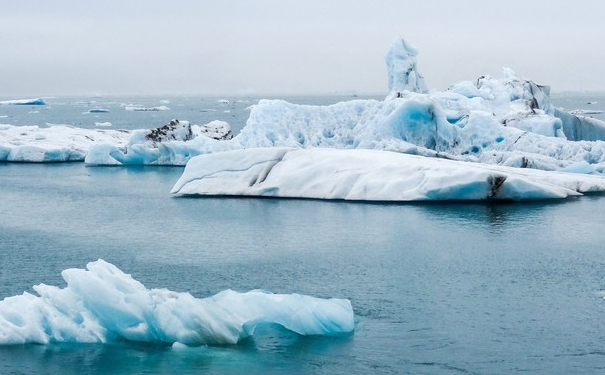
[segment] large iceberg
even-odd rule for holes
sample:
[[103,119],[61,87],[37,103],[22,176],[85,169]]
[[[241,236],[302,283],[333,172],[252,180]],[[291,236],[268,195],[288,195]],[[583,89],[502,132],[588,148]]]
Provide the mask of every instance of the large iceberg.
[[605,169],[605,122],[567,113],[554,107],[550,102],[548,87],[520,77],[506,67],[501,78],[483,76],[475,80],[454,84],[448,90],[427,92],[423,78],[417,71],[416,60],[417,50],[402,40],[397,40],[386,57],[390,91],[385,100],[355,100],[327,106],[298,105],[279,100],[262,100],[252,107],[248,121],[240,133],[231,140],[217,142],[202,138],[185,141],[165,142],[159,147],[147,147],[144,143],[132,144],[130,149],[120,150],[103,145],[94,145],[86,162],[96,164],[155,164],[184,165],[193,156],[224,151],[264,147],[330,148],[339,149],[372,149],[488,164],[548,170],[564,170],[579,163],[589,164],[582,170],[601,174]]
[[233,344],[253,334],[256,327],[262,324],[276,324],[302,335],[328,335],[352,332],[354,328],[354,315],[349,299],[323,299],[297,294],[277,294],[256,290],[244,293],[227,290],[212,297],[200,299],[186,293],[180,293],[164,289],[149,289],[113,265],[102,260],[87,264],[87,269],[66,269],[61,273],[68,285],[64,288],[40,284],[33,287],[38,296],[26,292],[0,301],[0,345],[35,343],[41,344],[71,342],[84,343],[103,343],[115,340],[125,340],[142,342],[179,343],[191,346],[221,344]]
[[576,174],[525,169],[424,157],[384,151],[364,150],[307,149],[271,147],[207,154],[192,159],[187,165],[183,174],[172,190],[174,195],[211,195],[330,199],[376,201],[476,200],[518,200],[563,198],[580,195],[585,192],[605,191],[605,178],[583,174]]

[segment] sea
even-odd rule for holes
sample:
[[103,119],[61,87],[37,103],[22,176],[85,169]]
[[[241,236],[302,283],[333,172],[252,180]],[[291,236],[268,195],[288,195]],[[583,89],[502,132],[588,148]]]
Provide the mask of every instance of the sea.
[[[246,291],[253,289],[350,299],[355,315],[355,332],[336,336],[301,336],[276,326],[266,327],[238,344],[184,348],[154,343],[119,341],[102,344],[33,344],[0,346],[0,374],[526,374],[605,374],[605,195],[591,195],[560,201],[540,201],[525,203],[371,203],[291,199],[243,198],[174,198],[168,193],[183,171],[183,167],[90,167],[77,162],[40,164],[0,163],[0,299],[33,291],[32,286],[41,283],[64,287],[61,271],[68,268],[84,268],[88,262],[104,258],[149,288],[165,288],[203,298],[227,289]],[[0,106],[0,124],[47,126],[60,123],[85,128],[133,129],[158,127],[175,118],[201,125],[215,119],[227,121],[236,134],[244,125],[251,106],[259,100],[252,97],[95,97],[48,97],[46,106]],[[605,110],[605,93],[553,93],[553,103],[566,109]],[[294,103],[322,105],[365,97],[335,96],[281,97]],[[169,107],[163,111],[128,111],[126,106]],[[107,109],[102,113],[89,113],[89,109]]]

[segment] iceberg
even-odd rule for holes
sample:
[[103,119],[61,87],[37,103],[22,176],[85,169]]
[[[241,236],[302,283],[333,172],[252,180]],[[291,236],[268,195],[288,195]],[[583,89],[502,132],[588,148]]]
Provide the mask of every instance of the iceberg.
[[234,344],[254,334],[255,328],[263,324],[276,324],[301,335],[332,335],[352,332],[354,328],[354,314],[349,299],[324,299],[298,294],[273,294],[265,291],[255,290],[244,293],[227,290],[207,298],[195,298],[191,294],[163,289],[148,289],[142,284],[110,263],[99,260],[87,264],[86,269],[66,269],[61,273],[68,286],[62,288],[41,284],[34,286],[37,296],[28,292],[0,300],[0,345],[67,343],[106,343],[117,340],[174,344],[183,344],[188,346]]
[[20,99],[12,100],[0,101],[0,105],[47,105],[46,101],[44,99],[40,98],[36,98],[34,99]]
[[299,105],[280,100],[261,100],[252,107],[245,127],[233,139],[214,142],[199,138],[188,141],[165,142],[159,147],[147,147],[143,144],[132,145],[136,153],[122,154],[105,145],[93,146],[94,152],[86,161],[95,164],[134,164],[142,162],[159,165],[185,165],[191,158],[202,154],[262,147],[284,147],[382,150],[429,157],[438,157],[469,162],[555,171],[583,161],[590,165],[590,173],[602,173],[605,169],[605,123],[598,120],[568,113],[554,107],[550,102],[550,88],[520,77],[510,69],[504,68],[502,78],[482,76],[476,80],[456,83],[444,91],[427,91],[423,77],[418,73],[416,61],[417,50],[401,39],[396,41],[386,56],[390,91],[385,100],[354,100],[326,106]]
[[223,121],[216,120],[204,125],[192,125],[187,121],[180,121],[176,119],[161,127],[149,130],[135,130],[131,134],[126,145],[121,146],[105,143],[100,143],[92,146],[85,158],[86,164],[99,165],[185,165],[190,158],[203,153],[202,144],[211,145],[221,141],[228,140],[233,137],[229,124]]
[[[605,192],[605,178],[598,176],[545,171],[423,157],[386,151],[365,150],[306,149],[273,147],[230,151],[203,155],[191,159],[181,177],[172,189],[172,194],[179,196],[203,195],[242,196],[327,199],[370,201],[486,200],[507,200],[554,199],[580,195],[587,192]],[[581,166],[574,166],[570,172],[581,172]]]
[[0,161],[19,162],[54,162],[83,161],[91,145],[98,143],[109,143],[119,146],[125,145],[130,137],[130,132],[123,130],[84,129],[66,125],[54,125],[49,127],[0,125]]
[[[131,145],[139,142],[145,154],[150,154],[149,149],[158,149],[161,142],[200,138],[213,139],[227,139],[232,137],[230,127],[226,122],[218,121],[213,121],[205,125],[192,125],[186,121],[172,120],[170,123],[156,129],[131,131],[125,130],[88,129],[64,125],[52,125],[48,127],[28,126],[17,126],[5,124],[0,124],[0,162],[52,162],[85,161],[92,147],[102,145],[96,149],[103,151],[115,156],[126,153],[131,149],[128,161],[132,162],[135,157],[137,147]],[[95,127],[107,127],[112,126],[111,122],[96,122]],[[114,157],[110,156],[104,164],[119,164]]]

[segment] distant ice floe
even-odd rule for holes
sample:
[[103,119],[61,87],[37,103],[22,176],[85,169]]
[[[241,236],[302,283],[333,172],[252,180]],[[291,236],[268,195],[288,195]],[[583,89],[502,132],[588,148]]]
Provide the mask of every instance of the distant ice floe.
[[34,99],[20,99],[12,100],[0,101],[0,105],[47,105],[46,101],[44,99],[40,98],[36,98]]
[[164,105],[160,106],[153,107],[133,106],[124,106],[125,110],[130,111],[148,112],[149,111],[166,111],[170,110],[170,108]]
[[95,122],[95,126],[98,127],[111,127],[113,124],[110,122]]
[[588,115],[597,114],[601,114],[605,111],[600,110],[584,109],[576,109],[571,111],[568,113],[575,115]]
[[352,332],[354,328],[354,316],[350,301],[345,299],[324,299],[296,294],[274,294],[256,290],[243,293],[227,290],[208,298],[196,298],[188,293],[181,293],[163,289],[149,289],[113,265],[102,260],[87,264],[87,269],[66,269],[61,274],[68,286],[62,288],[41,284],[33,287],[38,296],[27,292],[0,301],[0,345],[68,343],[106,343],[119,340],[186,345],[190,346],[234,344],[254,334],[256,327],[265,324],[278,324],[289,330],[302,335],[331,335]]

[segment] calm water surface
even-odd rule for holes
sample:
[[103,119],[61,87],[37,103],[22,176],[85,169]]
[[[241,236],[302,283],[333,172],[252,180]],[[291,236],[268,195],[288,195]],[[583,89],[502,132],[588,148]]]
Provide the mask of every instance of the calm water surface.
[[303,337],[275,328],[267,328],[257,336],[234,346],[175,349],[163,346],[126,343],[103,345],[32,345],[0,347],[0,374],[64,373],[237,374],[265,373],[336,374],[400,373],[419,374],[450,373],[495,374],[518,372],[543,373],[594,373],[605,371],[605,233],[604,229],[605,196],[590,196],[558,203],[482,205],[478,204],[371,204],[293,200],[213,198],[173,198],[167,193],[183,171],[180,167],[96,168],[77,163],[44,165],[0,164],[0,299],[21,293],[40,283],[63,286],[60,271],[72,267],[83,268],[87,262],[101,258],[111,262],[149,287],[189,292],[203,298],[229,288],[241,291],[259,288],[281,293],[301,293],[321,297],[350,298],[356,313],[356,333],[341,337]]

